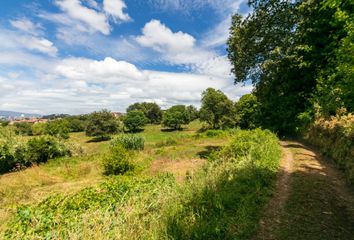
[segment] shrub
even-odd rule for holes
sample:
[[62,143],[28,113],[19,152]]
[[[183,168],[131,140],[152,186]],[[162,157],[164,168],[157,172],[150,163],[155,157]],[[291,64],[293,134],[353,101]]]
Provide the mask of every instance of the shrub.
[[144,148],[145,139],[142,137],[137,135],[131,134],[122,134],[111,140],[111,146],[120,145],[124,147],[125,149],[130,150],[143,150]]
[[173,106],[164,112],[163,116],[162,125],[171,129],[176,130],[182,129],[182,125],[184,124],[188,124],[190,121],[189,112],[188,114],[187,108],[183,105],[175,105],[177,106]]
[[162,116],[162,112],[160,106],[155,103],[141,102],[143,103],[135,103],[131,105],[127,108],[127,112],[133,111],[136,110],[143,112],[143,113],[147,119],[148,122],[152,124],[158,124],[161,122]]
[[65,120],[54,120],[46,123],[44,129],[44,134],[51,135],[49,136],[54,136],[59,138],[68,139],[70,130],[68,126],[68,122]]
[[36,123],[32,125],[32,132],[33,136],[37,136],[45,134],[45,130],[46,124],[44,123]]
[[112,146],[110,150],[110,153],[103,157],[103,161],[104,173],[106,175],[118,175],[123,174],[132,169],[132,166],[130,162],[132,156],[130,152],[125,149],[122,145],[118,144],[113,146]]
[[15,133],[19,135],[30,136],[32,136],[33,135],[32,130],[32,125],[33,125],[32,123],[24,122],[16,122],[14,125],[15,129]]
[[106,139],[110,137],[110,135],[119,132],[119,124],[117,120],[111,112],[107,110],[103,110],[98,112],[94,112],[90,114],[86,129],[86,135],[89,136],[96,137],[100,139]]
[[66,145],[54,137],[50,136],[39,136],[41,137],[36,137],[29,140],[27,144],[27,151],[26,158],[29,162],[34,163],[42,163],[46,162],[50,159],[63,156],[70,155],[69,149],[65,146]]
[[124,116],[123,120],[124,126],[129,130],[127,131],[135,132],[141,129],[145,126],[148,121],[143,112],[139,110],[131,110],[133,111],[129,111],[126,116]]
[[317,147],[318,147],[323,154],[330,157],[334,160],[341,170],[345,172],[348,181],[354,186],[354,114],[349,114],[345,116],[334,116],[329,119],[320,118],[315,121],[310,128],[305,138],[308,142]]

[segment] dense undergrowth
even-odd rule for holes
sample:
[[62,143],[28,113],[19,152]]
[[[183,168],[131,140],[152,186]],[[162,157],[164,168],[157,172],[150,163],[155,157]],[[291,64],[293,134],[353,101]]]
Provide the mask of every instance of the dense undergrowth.
[[315,121],[315,123],[311,126],[307,136],[307,140],[312,144],[319,148],[322,153],[330,157],[335,160],[340,169],[344,171],[349,182],[354,185],[354,114],[347,114],[349,115],[332,117],[328,119],[321,118]]
[[277,138],[270,132],[257,129],[250,131],[244,131],[238,130],[233,132],[231,143],[220,150],[210,155],[209,160],[201,170],[187,176],[184,183],[177,183],[173,175],[167,173],[154,177],[149,177],[140,175],[111,177],[98,186],[86,188],[72,195],[67,196],[59,194],[49,197],[38,204],[19,206],[15,215],[8,225],[3,237],[5,239],[247,239],[254,233],[257,228],[261,211],[271,194],[279,162],[280,154]]

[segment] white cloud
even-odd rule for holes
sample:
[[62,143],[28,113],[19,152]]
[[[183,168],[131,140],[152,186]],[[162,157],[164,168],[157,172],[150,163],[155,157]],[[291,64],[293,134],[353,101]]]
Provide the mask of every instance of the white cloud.
[[[17,55],[23,55],[25,50],[29,50],[46,54],[53,57],[56,56],[58,50],[50,40],[40,37],[34,36],[24,33],[2,29],[0,27],[0,42],[3,44],[0,44],[0,54],[4,56],[0,56],[0,61],[6,61],[5,55],[9,57],[8,62],[10,62]],[[10,57],[9,55],[14,55]]]
[[179,52],[192,50],[195,44],[195,38],[188,34],[181,32],[181,31],[174,33],[168,28],[159,21],[157,20],[152,20],[146,24],[142,30],[143,35],[138,37],[137,36],[137,41],[142,45],[146,47],[150,47],[157,51],[162,52],[168,51],[176,54]]
[[136,40],[141,46],[148,47],[162,54],[162,58],[163,58],[173,64],[193,64],[198,63],[207,59],[213,57],[214,54],[206,50],[202,49],[196,47],[196,39],[192,36],[186,33],[180,31],[174,32],[159,21],[157,20],[152,20],[146,24],[142,30],[142,35],[137,37],[136,36]]
[[57,0],[56,3],[69,17],[80,22],[84,24],[88,31],[93,32],[98,31],[106,35],[110,34],[110,26],[106,17],[104,13],[95,11],[96,10],[83,6],[79,0]]
[[[126,7],[124,0],[104,0],[102,8],[96,1],[90,0],[82,1],[84,0],[56,0],[55,3],[64,13],[59,14],[49,13],[41,13],[40,17],[47,19],[78,30],[82,32],[87,32],[92,34],[96,32],[99,32],[105,35],[109,35],[111,31],[112,27],[109,22],[110,18],[114,20],[114,22],[125,22],[131,20],[128,14],[123,11]],[[82,3],[87,2],[86,6]]]
[[160,53],[162,58],[173,64],[187,65],[189,69],[196,73],[226,78],[230,78],[231,66],[226,56],[219,56],[216,52],[204,47],[198,47],[196,39],[192,36],[186,33],[180,32],[173,32],[167,27],[157,20],[152,20],[146,24],[142,30],[142,35],[137,37],[136,36],[136,41],[143,46],[148,47]]
[[20,37],[18,40],[24,47],[30,50],[33,50],[38,51],[42,53],[48,54],[48,55],[53,57],[57,55],[58,50],[51,41],[48,40],[44,38],[31,37],[23,36],[24,37]]
[[17,29],[30,34],[36,36],[41,34],[41,28],[40,24],[35,24],[31,21],[29,19],[23,18],[22,19],[12,20],[10,20],[10,24]]
[[174,10],[179,11],[185,14],[188,14],[195,10],[199,10],[202,8],[209,7],[221,13],[232,12],[236,11],[241,3],[246,3],[248,0],[147,0],[152,6],[158,9],[170,11]]
[[141,80],[144,78],[143,73],[136,68],[133,64],[123,61],[117,61],[112,58],[108,57],[101,61],[97,61],[89,59],[81,58],[76,58],[64,59],[56,68],[56,72],[61,75],[67,78],[71,79],[80,80],[84,80],[88,82],[103,83],[122,83],[126,81],[132,81]]
[[130,19],[129,15],[123,12],[123,11],[126,7],[126,5],[123,0],[104,0],[103,5],[104,11],[113,17],[115,21],[129,21]]

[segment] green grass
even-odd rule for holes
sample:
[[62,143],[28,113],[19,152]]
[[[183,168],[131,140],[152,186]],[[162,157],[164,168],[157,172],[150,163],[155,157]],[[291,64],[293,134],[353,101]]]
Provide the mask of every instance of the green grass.
[[[133,175],[107,178],[103,182],[70,194],[64,193],[52,194],[44,200],[19,206],[15,214],[8,223],[5,239],[163,239],[247,239],[256,231],[261,211],[270,196],[273,186],[280,156],[279,148],[276,137],[271,133],[259,130],[249,131],[235,131],[232,137],[228,134],[204,138],[193,138],[194,130],[187,132],[164,132],[156,131],[156,126],[147,127],[146,135],[147,143],[150,147],[139,154],[135,163],[153,161],[159,157],[172,161],[185,158],[198,158],[200,150],[205,150],[211,146],[229,144],[206,163],[203,168],[188,175],[186,181],[178,183],[172,174],[166,173],[155,176],[149,176],[146,171],[137,172]],[[156,147],[156,143],[170,137],[176,137],[177,145],[165,147]],[[79,164],[86,161],[78,161],[74,164]],[[182,138],[180,134],[187,134]],[[167,151],[162,154],[161,149]],[[50,169],[55,166],[46,166]]]

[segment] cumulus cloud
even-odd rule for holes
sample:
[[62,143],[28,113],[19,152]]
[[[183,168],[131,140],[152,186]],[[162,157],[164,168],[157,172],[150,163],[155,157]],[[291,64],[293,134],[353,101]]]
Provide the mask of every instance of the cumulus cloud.
[[183,51],[189,51],[194,47],[195,43],[195,38],[188,34],[181,32],[181,31],[174,33],[168,28],[158,20],[152,20],[146,24],[142,30],[143,35],[137,37],[137,41],[143,46],[150,47],[157,51],[162,52],[167,51],[173,53],[177,53]]
[[187,33],[180,32],[174,32],[158,20],[152,20],[146,24],[142,30],[142,35],[136,37],[136,41],[141,45],[152,49],[161,54],[161,57],[173,64],[183,64],[188,66],[192,71],[200,74],[204,74],[221,77],[228,78],[230,77],[231,66],[226,56],[220,56],[215,52],[207,48],[197,46],[197,42],[195,38]]
[[79,80],[84,80],[89,82],[108,83],[121,83],[127,81],[141,80],[144,77],[142,72],[137,69],[135,65],[132,64],[125,61],[118,61],[110,57],[108,57],[101,61],[82,58],[74,58],[64,59],[56,68],[56,72],[61,75],[67,78]]
[[105,35],[109,35],[111,31],[111,26],[109,20],[109,16],[116,22],[121,22],[130,21],[130,16],[123,11],[126,7],[126,6],[123,0],[104,0],[103,5],[103,10],[97,2],[91,0],[87,1],[87,5],[83,5],[83,1],[79,0],[56,0],[55,4],[65,13],[61,14],[43,13],[39,16],[54,21],[63,25],[69,26],[74,28],[80,31],[92,33],[99,32]]
[[123,11],[126,7],[126,4],[121,0],[104,0],[103,5],[104,11],[110,15],[112,16],[115,21],[129,21],[130,19],[129,15],[123,12]]

